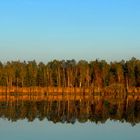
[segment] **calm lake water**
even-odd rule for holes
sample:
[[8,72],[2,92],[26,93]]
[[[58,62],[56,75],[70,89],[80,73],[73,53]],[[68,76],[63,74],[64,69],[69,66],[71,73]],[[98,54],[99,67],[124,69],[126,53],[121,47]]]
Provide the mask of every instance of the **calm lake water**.
[[41,139],[58,140],[94,140],[92,139],[100,140],[104,139],[105,140],[139,140],[140,138],[140,124],[138,124],[133,127],[128,123],[123,123],[116,121],[112,121],[108,120],[105,124],[97,124],[89,122],[84,123],[80,123],[76,122],[75,124],[69,124],[63,123],[65,124],[59,123],[55,124],[46,120],[41,121],[37,120],[33,121],[34,122],[29,122],[26,120],[20,120],[16,122],[10,122],[6,120],[1,119],[0,122],[0,139],[3,140],[37,140]]
[[1,95],[0,100],[0,140],[37,140],[41,139],[58,140],[103,140],[101,139],[108,140],[140,140],[140,103],[139,99],[119,98],[87,97],[68,98],[64,98],[54,97],[47,98],[37,97],[14,97],[16,96],[2,97]]

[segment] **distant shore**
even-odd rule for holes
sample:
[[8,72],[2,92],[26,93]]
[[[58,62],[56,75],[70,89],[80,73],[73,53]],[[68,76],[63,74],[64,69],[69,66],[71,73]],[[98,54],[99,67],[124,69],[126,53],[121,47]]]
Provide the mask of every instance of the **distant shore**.
[[0,89],[0,93],[37,93],[41,94],[54,93],[79,93],[88,94],[101,93],[101,95],[105,95],[122,94],[126,93],[129,94],[135,94],[140,95],[140,87],[131,87],[126,90],[125,88],[117,87],[118,88],[112,87],[100,88],[94,87],[90,88],[92,87],[9,87],[1,86]]

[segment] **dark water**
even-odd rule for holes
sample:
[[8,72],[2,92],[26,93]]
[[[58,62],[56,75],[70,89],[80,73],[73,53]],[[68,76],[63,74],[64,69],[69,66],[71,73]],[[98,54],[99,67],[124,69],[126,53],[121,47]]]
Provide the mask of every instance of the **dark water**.
[[14,97],[16,96],[2,97],[1,95],[0,100],[0,140],[36,140],[40,139],[59,140],[93,140],[93,139],[100,140],[102,139],[107,140],[140,140],[140,100],[137,98],[129,98],[99,97],[79,97],[75,98],[69,97],[62,98],[56,97],[28,97]]

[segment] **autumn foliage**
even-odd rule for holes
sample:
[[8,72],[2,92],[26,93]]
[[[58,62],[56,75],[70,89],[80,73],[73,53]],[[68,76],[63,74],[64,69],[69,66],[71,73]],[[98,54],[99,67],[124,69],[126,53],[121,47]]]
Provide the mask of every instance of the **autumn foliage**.
[[106,87],[108,87],[116,84],[126,88],[126,89],[130,87],[140,87],[140,60],[136,59],[137,58],[132,58],[132,59],[128,61],[112,62],[108,63],[104,60],[97,60],[88,62],[84,60],[79,60],[81,61],[77,62],[74,60],[61,60],[63,61],[54,60],[45,64],[43,62],[37,63],[34,59],[34,61],[23,62],[19,61],[14,61],[3,63],[0,62],[0,86],[13,87],[33,87],[31,86],[40,87],[82,87],[91,88],[95,87],[100,89]]

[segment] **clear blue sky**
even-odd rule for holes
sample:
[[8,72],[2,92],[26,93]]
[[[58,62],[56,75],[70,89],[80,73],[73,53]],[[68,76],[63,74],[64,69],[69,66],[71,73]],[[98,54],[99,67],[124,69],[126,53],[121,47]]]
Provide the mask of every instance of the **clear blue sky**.
[[38,61],[49,61],[53,59],[73,59],[73,58],[77,60],[81,59],[92,60],[97,58],[101,59],[112,60],[128,59],[134,56],[140,59],[140,0],[1,0],[0,3],[0,61],[15,60],[31,60],[35,59]]

